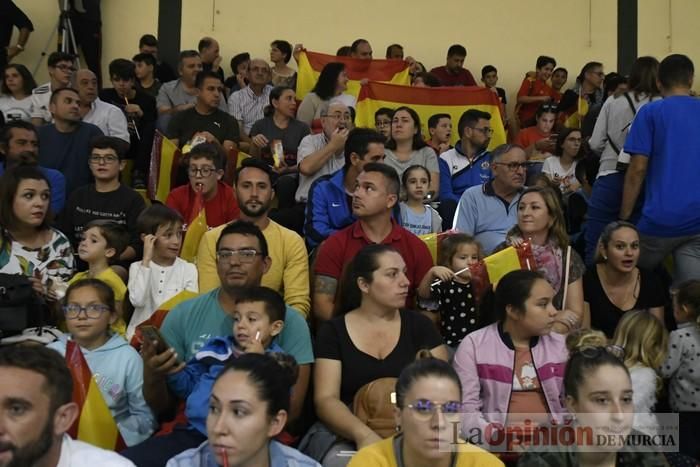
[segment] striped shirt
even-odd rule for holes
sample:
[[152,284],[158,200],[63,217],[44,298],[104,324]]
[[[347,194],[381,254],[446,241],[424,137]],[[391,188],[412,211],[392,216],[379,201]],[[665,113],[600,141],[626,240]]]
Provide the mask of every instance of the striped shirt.
[[261,95],[256,95],[250,87],[248,86],[231,94],[228,104],[230,114],[237,120],[243,123],[245,133],[249,134],[254,123],[264,117],[264,108],[270,104],[269,99],[270,92],[272,89],[272,85],[266,85],[263,89]]

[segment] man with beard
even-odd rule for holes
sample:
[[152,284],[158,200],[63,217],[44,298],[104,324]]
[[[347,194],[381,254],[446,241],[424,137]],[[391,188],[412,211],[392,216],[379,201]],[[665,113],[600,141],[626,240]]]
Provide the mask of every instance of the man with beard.
[[471,187],[464,192],[458,204],[453,226],[457,231],[474,236],[481,245],[485,253],[489,254],[494,248],[505,240],[507,231],[517,223],[517,202],[524,187],[528,162],[525,152],[520,146],[507,144],[497,147],[491,154],[491,169],[493,173],[493,178],[482,185]]
[[[268,243],[263,233],[253,222],[237,221],[217,230],[214,244],[216,273],[221,286],[177,306],[166,316],[160,331],[170,348],[157,354],[155,343],[147,340],[143,343],[142,354],[144,361],[144,397],[154,411],[160,413],[174,406],[175,398],[168,388],[167,375],[180,371],[208,340],[214,337],[232,335],[233,317],[236,307],[236,301],[244,289],[260,285],[264,274],[274,265],[274,259],[269,256]],[[289,419],[293,420],[299,416],[306,395],[313,355],[309,329],[302,315],[287,305],[283,329],[274,341],[299,363],[297,379],[291,394]],[[205,436],[193,428],[177,427],[171,434],[152,438],[122,453],[137,464],[146,466],[163,465],[167,459],[187,449],[196,447],[206,440]],[[247,167],[239,176],[239,183],[247,183],[258,169]],[[257,184],[264,185],[260,179]]]
[[[38,153],[39,143],[36,129],[32,124],[21,120],[10,122],[4,126],[0,132],[0,176],[6,171],[22,164],[38,165]],[[50,185],[51,203],[51,209],[54,214],[61,212],[64,206],[66,197],[65,188],[65,178],[62,173],[57,170],[44,167],[38,167],[48,179]]]
[[58,352],[39,346],[10,346],[0,350],[0,405],[0,467],[134,467],[133,463],[113,452],[107,451],[73,439],[66,433],[80,414],[80,409],[72,400],[73,381],[63,358]]
[[90,141],[97,136],[103,136],[102,131],[94,125],[81,121],[79,110],[80,97],[77,90],[70,88],[61,88],[53,92],[49,107],[55,123],[42,126],[38,129],[39,139],[42,143],[39,149],[38,161],[42,166],[60,170],[66,178],[66,192],[68,196],[75,188],[91,183],[92,177],[88,163],[90,152]]
[[[261,285],[268,287],[282,294],[286,303],[306,316],[310,308],[310,296],[307,251],[301,237],[296,233],[276,223],[268,217],[274,195],[274,173],[270,167],[261,160],[249,158],[244,160],[234,179],[234,188],[241,213],[240,219],[254,223],[263,233],[270,248],[269,255],[273,262],[262,278]],[[219,286],[220,280],[216,267],[216,242],[226,225],[208,231],[201,240],[197,255],[197,263],[200,292],[205,292]]]

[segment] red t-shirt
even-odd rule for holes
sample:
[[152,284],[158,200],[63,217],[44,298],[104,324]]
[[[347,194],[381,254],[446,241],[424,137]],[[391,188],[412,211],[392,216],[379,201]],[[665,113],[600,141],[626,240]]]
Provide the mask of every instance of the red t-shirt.
[[[557,94],[546,82],[539,79],[535,79],[533,80],[526,77],[523,81],[517,95],[518,97],[525,96],[551,96],[554,101]],[[521,123],[525,122],[534,118],[537,110],[543,102],[533,102],[535,103],[520,104],[518,115]]]
[[[317,255],[314,271],[316,275],[324,275],[340,280],[345,266],[352,260],[363,247],[373,243],[366,236],[359,221],[356,222],[345,228],[336,232],[323,242]],[[428,271],[433,265],[432,257],[425,243],[412,233],[400,226],[392,219],[393,231],[380,243],[392,246],[402,255],[407,267],[407,276],[410,282],[409,295],[406,303],[410,306],[413,302],[413,297],[415,289]]]
[[[232,187],[220,181],[217,184],[217,191],[215,196],[209,200],[205,200],[205,209],[207,224],[209,228],[213,228],[239,218],[240,212]],[[192,216],[192,209],[196,194],[189,183],[176,188],[168,195],[166,202],[167,206],[179,212],[187,225]]]
[[454,74],[449,71],[446,66],[442,66],[431,69],[430,73],[437,77],[442,85],[443,86],[477,86],[476,82],[470,71],[462,67],[457,74]]
[[551,135],[542,133],[537,126],[533,126],[520,130],[515,140],[515,144],[517,144],[524,148],[526,148],[538,141],[548,138]]

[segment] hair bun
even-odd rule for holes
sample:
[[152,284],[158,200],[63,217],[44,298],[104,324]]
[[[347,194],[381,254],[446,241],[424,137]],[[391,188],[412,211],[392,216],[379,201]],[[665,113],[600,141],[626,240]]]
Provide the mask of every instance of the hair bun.
[[575,351],[584,347],[606,347],[609,343],[608,339],[603,332],[598,330],[586,329],[584,330],[579,330],[569,334],[566,338],[566,347],[570,353]]
[[271,352],[267,354],[281,367],[281,368],[285,375],[289,380],[289,385],[290,387],[294,385],[297,379],[298,375],[298,366],[297,362],[294,357],[288,354],[279,352]]

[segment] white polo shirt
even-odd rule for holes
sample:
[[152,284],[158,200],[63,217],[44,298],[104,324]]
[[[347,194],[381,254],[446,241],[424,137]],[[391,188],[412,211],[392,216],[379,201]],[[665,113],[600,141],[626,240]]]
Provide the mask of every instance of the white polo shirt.
[[105,135],[119,138],[129,143],[130,139],[126,117],[120,108],[96,98],[91,105],[91,110],[83,117],[83,121],[94,125],[100,128]]

